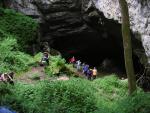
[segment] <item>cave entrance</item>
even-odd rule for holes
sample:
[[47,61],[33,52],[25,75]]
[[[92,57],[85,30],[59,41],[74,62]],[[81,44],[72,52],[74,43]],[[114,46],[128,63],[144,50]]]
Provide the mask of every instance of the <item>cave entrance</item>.
[[81,60],[82,63],[86,63],[90,65],[90,67],[99,67],[100,69],[102,66],[104,71],[114,72],[124,72],[124,59],[122,43],[120,39],[121,39],[120,36],[122,34],[117,34],[118,36],[112,34],[114,33],[104,32],[106,33],[99,32],[95,32],[95,34],[91,34],[87,32],[87,33],[73,35],[68,38],[65,38],[59,39],[57,49],[61,52],[63,57],[67,60],[73,56],[77,59],[80,60]]
[[[113,20],[108,19],[104,18],[103,21],[103,25],[99,27],[94,28],[92,25],[92,21],[90,24],[87,25],[90,26],[90,30],[73,34],[59,38],[56,40],[55,41],[55,48],[59,50],[62,54],[62,55],[68,62],[68,59],[74,56],[77,60],[81,60],[82,63],[86,63],[90,65],[92,68],[95,67],[99,67],[99,68],[104,70],[105,71],[113,73],[120,73],[125,74],[125,70],[124,55],[122,39],[121,30],[121,25],[116,22]],[[133,54],[133,60],[135,65],[134,65],[136,73],[138,72],[141,67],[141,65],[137,56]]]

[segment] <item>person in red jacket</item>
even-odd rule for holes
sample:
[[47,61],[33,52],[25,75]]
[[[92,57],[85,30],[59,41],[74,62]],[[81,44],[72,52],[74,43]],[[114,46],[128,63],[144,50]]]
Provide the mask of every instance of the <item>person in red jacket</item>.
[[70,63],[74,64],[76,61],[75,57],[73,55],[73,57],[69,59],[69,63]]

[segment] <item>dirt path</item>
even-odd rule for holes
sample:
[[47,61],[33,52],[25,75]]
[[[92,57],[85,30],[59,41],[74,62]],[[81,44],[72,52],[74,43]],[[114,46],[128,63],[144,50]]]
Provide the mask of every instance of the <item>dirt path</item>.
[[69,76],[68,78],[66,75],[54,78],[55,77],[49,78],[51,77],[48,78],[46,74],[44,72],[44,67],[39,67],[41,66],[37,67],[34,67],[29,70],[29,71],[22,74],[15,79],[18,81],[28,83],[35,83],[38,79],[38,81],[41,80],[39,81],[44,80],[69,80]]
[[[27,83],[36,83],[37,81],[46,80],[54,81],[57,80],[55,81],[60,80],[69,80],[69,77],[68,76],[64,74],[65,75],[61,75],[58,77],[49,77],[45,74],[44,69],[44,67],[40,66],[36,67],[33,67],[28,71],[24,73],[17,77],[16,78],[17,81]],[[86,79],[88,78],[80,71],[77,71],[76,68],[73,68],[67,67],[67,70],[73,73],[74,73],[75,76],[80,77]]]
[[44,67],[35,67],[31,68],[28,72],[26,72],[22,74],[18,76],[20,77],[15,78],[19,81],[22,82],[33,83],[34,80],[33,80],[36,75],[39,79],[39,80],[43,80],[47,77],[46,76],[44,72]]

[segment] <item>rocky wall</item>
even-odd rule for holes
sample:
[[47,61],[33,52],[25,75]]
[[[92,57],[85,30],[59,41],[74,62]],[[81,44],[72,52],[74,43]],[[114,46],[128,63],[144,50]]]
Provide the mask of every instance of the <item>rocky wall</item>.
[[[65,54],[77,54],[83,56],[89,57],[90,58],[89,54],[96,54],[96,57],[92,57],[93,62],[98,62],[97,59],[99,59],[101,63],[103,59],[110,57],[116,60],[116,59],[123,60],[122,40],[121,33],[121,17],[119,5],[117,0],[9,0],[9,7],[14,9],[27,15],[30,16],[38,21],[40,25],[40,37],[41,35],[40,41],[45,41],[49,42],[50,46],[51,46],[57,49],[61,52]],[[149,32],[150,15],[149,11],[150,7],[150,1],[146,0],[142,3],[141,0],[128,0],[128,3],[130,15],[130,20],[132,35],[133,46],[134,54],[138,56],[140,60],[140,63],[144,64],[145,66],[150,63],[150,30]]]
[[[134,38],[138,39],[142,44],[144,48],[145,49],[143,49],[137,45],[134,46],[134,52],[138,55],[141,61],[141,63],[147,66],[150,64],[150,1],[148,0],[127,0],[129,10],[130,22],[130,28],[131,28],[133,35],[134,33]],[[106,18],[115,20],[121,23],[121,16],[120,9],[119,5],[118,0],[92,0],[96,8],[101,12],[103,12],[103,13]],[[134,43],[132,44],[134,45]]]

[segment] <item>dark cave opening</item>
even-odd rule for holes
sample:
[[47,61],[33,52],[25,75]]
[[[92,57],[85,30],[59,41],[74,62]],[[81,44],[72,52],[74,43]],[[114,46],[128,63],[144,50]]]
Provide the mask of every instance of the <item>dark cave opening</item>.
[[[92,67],[103,67],[105,71],[113,73],[120,73],[125,74],[125,70],[124,55],[122,39],[121,28],[121,24],[111,19],[109,19],[105,18],[103,14],[100,13],[98,17],[82,18],[84,20],[79,24],[81,25],[72,26],[67,24],[69,23],[66,23],[65,27],[62,27],[60,23],[58,23],[54,22],[57,24],[55,25],[60,27],[56,29],[58,30],[54,30],[55,26],[53,27],[45,27],[44,25],[45,30],[43,29],[46,32],[42,34],[50,34],[50,35],[49,39],[52,38],[49,42],[50,46],[55,49],[61,52],[63,58],[67,60],[73,56],[75,56],[75,58],[79,60],[83,63],[83,62],[88,64]],[[142,66],[140,62],[139,63],[139,58],[134,54],[133,53],[133,57],[135,72],[138,73]],[[49,32],[48,28],[50,29],[51,33],[49,33]],[[78,27],[82,28],[83,29],[78,29]],[[48,39],[46,38],[45,38],[46,41]]]
[[[120,24],[116,24],[115,22],[115,26],[113,25],[115,28],[113,29],[110,27],[105,28],[105,32],[95,32],[95,34],[87,32],[81,34],[77,34],[69,36],[69,38],[63,37],[60,39],[56,40],[57,44],[56,42],[55,47],[61,52],[63,57],[67,60],[73,56],[75,56],[76,59],[81,60],[82,64],[83,62],[88,64],[92,67],[99,67],[99,68],[103,67],[105,71],[113,73],[121,74],[125,74],[124,54],[123,49],[122,39],[121,32],[121,28]],[[140,69],[141,72],[141,67],[142,67],[137,56],[133,54],[133,57],[135,72],[138,73]],[[106,63],[105,66],[103,66],[104,64],[105,63]]]
[[[114,38],[104,39],[106,38],[99,38],[93,39],[93,37],[92,35],[90,39],[89,36],[87,40],[87,36],[84,37],[80,38],[74,38],[70,40],[69,44],[71,44],[71,46],[70,47],[66,46],[66,49],[62,51],[61,52],[64,58],[68,59],[67,60],[73,56],[75,56],[76,59],[80,59],[83,62],[87,63],[91,66],[93,67],[94,66],[98,67],[102,64],[105,59],[109,59],[110,60],[112,64],[108,64],[108,66],[111,65],[118,66],[119,70],[122,70],[123,72],[124,65],[123,58],[123,54],[122,47],[119,47],[119,46],[116,41],[112,39]],[[78,42],[80,39],[80,43]],[[65,47],[65,46],[66,45],[62,46]],[[78,46],[75,46],[76,45]]]

